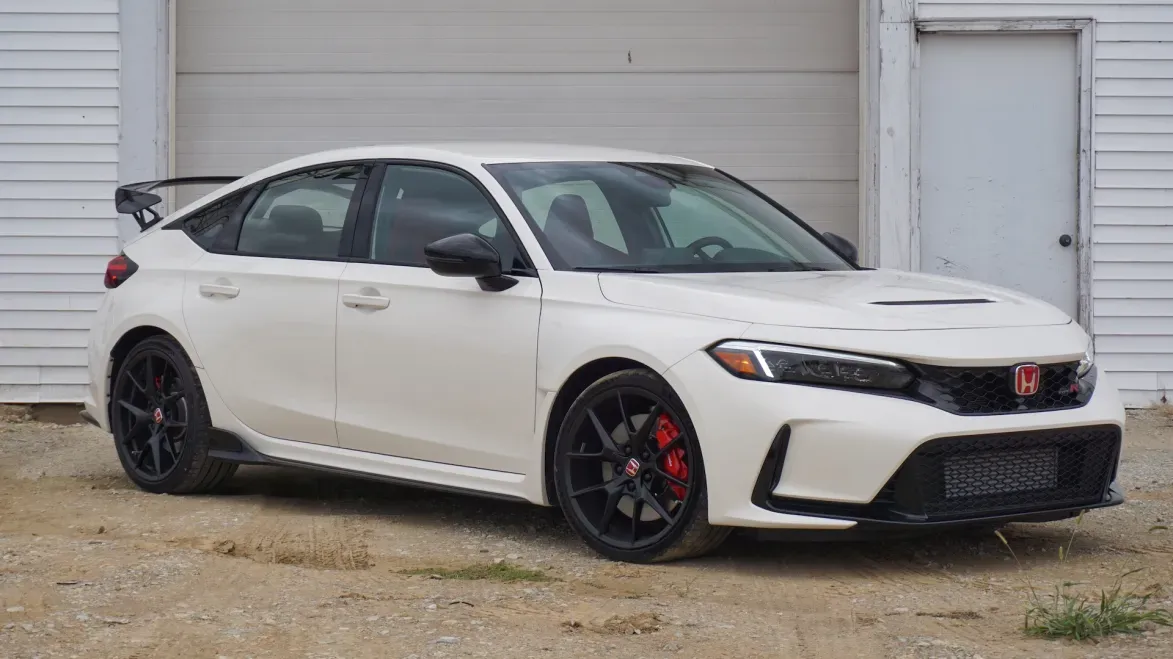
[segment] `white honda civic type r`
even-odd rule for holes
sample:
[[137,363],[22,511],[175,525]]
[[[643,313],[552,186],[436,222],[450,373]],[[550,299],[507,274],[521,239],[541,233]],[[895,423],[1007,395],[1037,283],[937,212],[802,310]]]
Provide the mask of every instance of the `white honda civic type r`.
[[[1122,402],[1093,364],[1087,334],[1063,312],[1016,292],[947,278],[860,268],[850,241],[817,233],[782,206],[718,169],[684,158],[587,147],[499,144],[367,147],[307,155],[245,176],[156,181],[119,187],[116,204],[144,229],[107,267],[105,297],[90,335],[87,419],[111,433],[125,473],[145,491],[176,494],[211,491],[243,464],[290,465],[561,507],[573,528],[597,551],[616,560],[646,562],[696,556],[716,548],[733,528],[835,532],[911,531],[1059,519],[1123,502],[1116,478],[1124,420]],[[163,218],[151,208],[162,200],[149,190],[188,183],[223,183],[217,190]]]

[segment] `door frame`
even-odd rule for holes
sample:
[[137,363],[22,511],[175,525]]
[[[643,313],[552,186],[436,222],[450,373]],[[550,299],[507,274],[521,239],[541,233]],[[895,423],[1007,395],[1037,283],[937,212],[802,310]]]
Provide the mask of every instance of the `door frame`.
[[921,143],[921,51],[920,35],[945,33],[968,34],[1048,33],[1055,34],[1075,34],[1077,42],[1076,51],[1079,121],[1077,177],[1077,224],[1076,231],[1078,306],[1077,321],[1090,335],[1092,331],[1092,196],[1095,153],[1092,147],[1093,124],[1094,38],[1094,21],[1087,19],[1018,19],[996,20],[915,20],[912,54],[911,97],[910,209],[908,231],[910,264],[913,271],[920,271],[921,246],[920,242],[921,216]]

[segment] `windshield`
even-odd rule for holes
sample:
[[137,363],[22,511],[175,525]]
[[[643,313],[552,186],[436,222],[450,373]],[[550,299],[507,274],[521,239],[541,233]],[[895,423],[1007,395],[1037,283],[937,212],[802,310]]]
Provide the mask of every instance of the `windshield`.
[[557,270],[661,272],[711,272],[852,270],[851,266],[796,219],[746,187],[713,169],[697,166],[633,163],[577,162],[491,164],[486,167],[505,188],[525,216]]

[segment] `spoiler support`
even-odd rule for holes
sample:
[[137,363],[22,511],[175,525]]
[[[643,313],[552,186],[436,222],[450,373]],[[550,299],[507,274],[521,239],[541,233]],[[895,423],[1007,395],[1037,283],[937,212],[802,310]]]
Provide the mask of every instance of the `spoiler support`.
[[[117,212],[132,215],[142,232],[153,226],[163,219],[152,207],[161,202],[162,198],[151,191],[159,188],[203,184],[229,184],[243,178],[238,176],[202,176],[198,177],[185,177],[132,183],[120,186],[116,189],[114,199]],[[148,219],[145,213],[150,213],[152,217]]]

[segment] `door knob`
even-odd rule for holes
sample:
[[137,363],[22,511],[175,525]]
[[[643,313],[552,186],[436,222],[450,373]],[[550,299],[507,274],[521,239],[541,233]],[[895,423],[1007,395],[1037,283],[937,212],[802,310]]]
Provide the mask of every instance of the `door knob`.
[[1063,247],[1069,247],[1073,241],[1071,236],[1067,234],[1062,234],[1059,239],[1059,244]]

